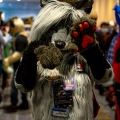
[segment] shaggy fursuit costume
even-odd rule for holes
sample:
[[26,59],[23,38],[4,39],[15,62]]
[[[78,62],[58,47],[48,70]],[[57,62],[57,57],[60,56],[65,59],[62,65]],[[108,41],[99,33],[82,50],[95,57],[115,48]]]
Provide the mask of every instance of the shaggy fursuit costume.
[[[107,82],[111,78],[112,74],[112,70],[110,66],[105,59],[103,54],[100,49],[95,37],[94,33],[95,29],[95,21],[91,20],[86,13],[82,10],[78,9],[69,3],[56,1],[52,1],[44,6],[38,15],[32,27],[31,34],[31,42],[23,53],[23,57],[19,66],[16,72],[15,79],[16,87],[22,91],[20,92],[31,92],[33,115],[34,120],[94,120],[94,113],[96,110],[93,101],[94,101],[93,88],[94,83],[102,83]],[[73,88],[67,91],[64,86],[66,80],[72,80],[73,84]],[[60,89],[60,93],[58,92]]]

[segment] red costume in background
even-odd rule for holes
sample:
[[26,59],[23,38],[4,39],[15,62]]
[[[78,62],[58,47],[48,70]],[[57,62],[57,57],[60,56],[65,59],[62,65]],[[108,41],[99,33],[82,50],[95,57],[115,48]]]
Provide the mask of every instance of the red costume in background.
[[118,37],[117,43],[115,44],[114,51],[113,64],[112,63],[114,73],[115,87],[116,101],[116,114],[117,120],[120,120],[120,34]]

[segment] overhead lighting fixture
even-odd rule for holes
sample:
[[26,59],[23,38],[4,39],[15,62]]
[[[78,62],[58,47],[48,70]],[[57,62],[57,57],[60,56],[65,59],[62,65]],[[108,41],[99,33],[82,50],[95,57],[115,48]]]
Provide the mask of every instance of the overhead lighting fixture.
[[22,0],[18,0],[16,1],[20,1]]
[[0,2],[3,2],[3,0],[0,0]]

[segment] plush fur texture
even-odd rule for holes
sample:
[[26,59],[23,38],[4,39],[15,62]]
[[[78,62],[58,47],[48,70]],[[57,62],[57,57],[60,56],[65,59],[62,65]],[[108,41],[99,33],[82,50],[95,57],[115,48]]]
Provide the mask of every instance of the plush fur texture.
[[[111,66],[107,64],[102,53],[101,52],[98,47],[94,36],[94,32],[92,29],[88,30],[90,28],[84,29],[81,34],[81,31],[76,29],[74,23],[78,22],[83,23],[87,20],[91,27],[93,22],[90,22],[89,18],[86,18],[86,14],[83,11],[75,9],[74,7],[67,3],[61,2],[55,1],[57,2],[52,2],[48,4],[41,10],[34,23],[31,32],[31,42],[24,53],[22,58],[21,63],[16,73],[15,81],[16,83],[16,87],[22,91],[22,92],[26,92],[30,91],[32,94],[31,98],[32,102],[33,116],[34,120],[94,120],[94,115],[93,90],[93,86],[95,82],[99,82],[99,83],[108,81],[112,75]],[[70,79],[74,78],[75,85],[75,89],[73,92],[73,101],[74,105],[69,113],[69,117],[65,118],[61,117],[55,117],[51,115],[52,109],[54,105],[53,90],[52,81],[60,79],[64,80],[66,79]],[[82,44],[84,35],[89,35],[94,38],[94,43],[85,48],[81,50],[81,49],[75,50]],[[72,37],[71,32],[71,28],[75,28],[78,34],[82,35],[80,39],[76,39]],[[44,50],[48,51],[47,47],[51,49],[50,44],[51,42],[53,49],[46,53]],[[42,58],[46,57],[40,57],[44,54],[49,61],[49,62]],[[91,35],[89,32],[93,32]],[[80,40],[77,43],[76,40]],[[97,54],[94,52],[96,50]],[[58,56],[55,58],[56,54]],[[56,59],[55,61],[52,59]]]
[[[35,51],[34,51],[37,56],[37,58],[41,63],[44,68],[48,68],[51,69],[55,68],[55,67],[60,65],[61,61],[63,60],[63,56],[60,50],[52,44],[51,44],[48,46],[43,45],[42,47],[42,45],[35,49]],[[56,52],[53,52],[54,51]]]
[[[93,120],[93,112],[92,113],[89,111],[93,111],[93,103],[92,89],[92,85],[91,81],[87,75],[88,74],[81,74],[77,73],[77,69],[76,66],[72,66],[74,67],[69,71],[69,75],[71,75],[64,78],[65,79],[70,79],[73,74],[74,69],[76,71],[73,76],[75,81],[75,90],[73,95],[74,105],[74,106],[71,112],[70,113],[68,118],[55,117],[51,116],[51,109],[53,106],[53,98],[52,87],[51,80],[47,79],[47,76],[51,75],[60,76],[61,76],[58,70],[54,69],[55,70],[44,69],[38,62],[38,74],[41,76],[46,76],[46,78],[44,77],[40,77],[37,84],[32,93],[33,93],[32,97],[33,109],[34,119],[37,120],[73,120]],[[35,114],[39,112],[41,114]],[[40,92],[41,94],[38,93]],[[62,77],[64,77],[63,75]]]
[[[65,21],[63,22],[61,27],[65,25],[66,22],[66,26],[69,25],[66,21],[70,20],[74,21],[78,20],[79,19],[85,15],[86,15],[83,11],[79,10],[77,10],[69,4],[67,3],[61,2],[55,1],[57,2],[52,2],[46,5],[40,12],[36,18],[35,22],[33,24],[31,32],[32,33],[30,37],[30,38],[32,41],[41,39],[41,36],[46,33],[46,31],[50,29],[53,25],[57,25],[58,26],[57,24],[61,22],[63,20]],[[50,34],[50,30],[49,33],[47,34]],[[69,18],[70,15],[70,19]]]

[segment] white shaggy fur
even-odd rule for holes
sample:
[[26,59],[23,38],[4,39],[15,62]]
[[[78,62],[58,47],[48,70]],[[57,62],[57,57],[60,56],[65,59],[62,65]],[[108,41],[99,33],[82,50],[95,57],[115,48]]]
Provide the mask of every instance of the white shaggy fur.
[[58,23],[64,18],[67,18],[71,13],[72,18],[70,18],[74,21],[78,20],[79,19],[85,15],[85,13],[83,11],[79,10],[77,10],[69,4],[68,3],[56,1],[57,2],[52,2],[48,4],[41,10],[36,18],[36,19],[33,25],[31,30],[30,39],[31,41],[38,40],[39,40],[44,33],[53,25],[57,24]]
[[[32,91],[32,97],[31,95],[32,102],[33,116],[34,120],[93,120],[93,81],[95,82],[96,80],[95,81],[90,79],[88,75],[85,73],[78,73],[77,64],[74,64],[70,71],[68,73],[68,77],[61,75],[57,69],[56,68],[52,70],[46,69],[43,68],[39,61],[38,60],[37,67],[37,82],[35,87]],[[52,84],[52,80],[50,80],[49,81],[48,76],[61,76],[61,78],[68,79],[72,77],[74,78],[75,84],[75,89],[73,92],[73,101],[74,105],[72,109],[69,114],[69,117],[65,118],[61,117],[56,117],[52,116],[52,108],[54,104]],[[16,87],[22,91],[23,92],[29,92],[21,85],[16,83]],[[106,81],[106,79],[109,80],[110,76],[104,80]],[[106,70],[106,72],[106,77],[108,74]]]
[[[53,97],[52,85],[52,81],[47,79],[47,78],[46,77],[52,75],[61,76],[57,70],[57,69],[50,70],[41,68],[43,67],[39,63],[38,70],[39,78],[36,85],[36,86],[32,92],[32,98],[33,110],[33,114],[34,120],[93,120],[93,106],[92,85],[91,81],[88,76],[87,74],[78,74],[77,71],[75,72],[73,78],[74,76],[75,84],[75,89],[73,95],[74,106],[71,111],[68,118],[56,117],[52,116],[52,111],[51,111],[54,104]],[[75,66],[72,68],[77,70],[77,67],[76,69]],[[68,78],[69,80],[69,75]],[[73,71],[72,69],[71,71]],[[45,77],[43,76],[47,76]],[[40,73],[42,74],[39,74]],[[43,77],[40,77],[41,76]]]

